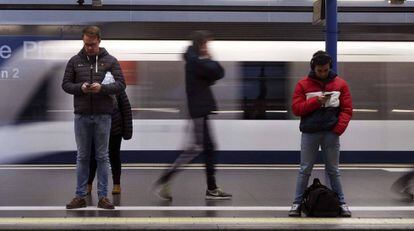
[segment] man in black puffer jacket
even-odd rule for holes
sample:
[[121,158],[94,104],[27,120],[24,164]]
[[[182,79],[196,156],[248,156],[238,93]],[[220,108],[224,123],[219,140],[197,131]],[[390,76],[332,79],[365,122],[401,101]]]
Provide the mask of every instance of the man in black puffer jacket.
[[194,143],[191,143],[188,149],[181,154],[175,161],[171,168],[165,171],[156,183],[158,190],[157,194],[161,199],[172,200],[169,184],[170,180],[175,174],[181,165],[190,163],[194,159],[201,154],[205,154],[207,182],[206,199],[231,199],[232,195],[225,192],[216,185],[215,172],[215,146],[210,128],[209,120],[208,116],[217,108],[211,87],[218,80],[224,77],[224,70],[220,64],[216,61],[212,60],[208,50],[207,44],[212,38],[212,34],[207,31],[195,31],[192,35],[193,45],[189,47],[184,55],[186,76],[185,76],[187,100],[189,113],[193,123]]
[[[89,164],[91,153],[91,145],[94,144],[97,163],[98,187],[98,208],[110,209],[114,209],[114,207],[107,197],[108,172],[109,166],[108,147],[111,125],[111,115],[113,111],[114,103],[113,95],[118,94],[125,90],[125,81],[118,61],[103,48],[99,47],[101,39],[100,29],[95,26],[87,26],[82,33],[82,37],[84,44],[83,49],[69,60],[65,72],[62,84],[63,90],[68,93],[74,95],[75,131],[75,135],[77,147],[77,181],[76,196],[70,203],[66,205],[67,209],[86,207],[86,190],[89,173]],[[101,84],[107,72],[113,74],[114,82],[109,84]]]

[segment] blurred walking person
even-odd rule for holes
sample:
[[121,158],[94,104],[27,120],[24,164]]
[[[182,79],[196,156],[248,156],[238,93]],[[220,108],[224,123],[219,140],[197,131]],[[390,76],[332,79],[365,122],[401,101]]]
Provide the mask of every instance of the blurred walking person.
[[188,48],[184,55],[185,63],[185,77],[186,91],[189,114],[193,127],[193,139],[189,146],[175,161],[170,168],[166,170],[156,182],[157,194],[161,199],[168,200],[172,200],[170,189],[170,183],[171,179],[177,172],[179,167],[184,164],[187,164],[200,155],[205,156],[205,167],[207,182],[207,188],[205,198],[214,200],[231,199],[232,195],[225,192],[217,186],[215,174],[215,144],[209,121],[209,115],[217,108],[211,87],[218,80],[224,77],[224,69],[218,62],[213,60],[209,52],[208,44],[213,38],[212,34],[208,31],[196,31],[191,34],[192,44]]

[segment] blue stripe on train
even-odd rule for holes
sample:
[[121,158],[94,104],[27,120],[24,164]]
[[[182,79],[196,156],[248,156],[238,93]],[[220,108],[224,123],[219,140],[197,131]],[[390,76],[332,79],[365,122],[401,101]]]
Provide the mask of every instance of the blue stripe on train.
[[[222,164],[298,164],[300,155],[299,151],[218,151],[217,163]],[[414,163],[414,151],[342,151],[340,158],[341,163],[361,163],[366,164],[397,163],[395,164],[401,163],[405,164],[410,163]],[[121,158],[123,163],[172,163],[181,151],[122,151]],[[58,152],[60,153],[49,154],[36,158],[20,161],[19,164],[72,164],[76,163],[76,152]],[[202,155],[193,161],[196,163],[202,163],[203,161]],[[322,163],[321,154],[318,159],[318,163]],[[18,164],[14,162],[6,164]]]

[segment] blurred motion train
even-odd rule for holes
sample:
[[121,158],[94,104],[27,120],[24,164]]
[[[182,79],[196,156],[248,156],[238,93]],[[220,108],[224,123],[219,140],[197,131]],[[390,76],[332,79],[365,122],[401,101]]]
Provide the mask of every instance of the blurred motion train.
[[[300,144],[299,119],[291,113],[290,103],[295,83],[309,72],[309,60],[315,51],[324,49],[325,44],[321,41],[213,41],[210,45],[213,57],[222,63],[227,75],[213,87],[219,109],[211,116],[218,151],[222,153],[218,163],[272,164],[298,163]],[[47,40],[22,37],[9,37],[0,46],[0,163],[19,163],[41,159],[46,163],[60,163],[73,162],[76,148],[73,129],[73,98],[60,89],[66,62],[83,47],[82,40]],[[346,132],[341,138],[342,163],[413,163],[414,103],[413,99],[414,80],[412,76],[414,69],[414,42],[338,42],[338,74],[348,81],[353,98],[354,116]],[[123,157],[129,162],[163,163],[172,160],[177,151],[181,150],[187,142],[190,128],[188,123],[184,83],[184,63],[181,56],[190,42],[183,40],[103,40],[101,46],[105,48],[120,61],[127,84],[127,92],[133,108],[134,128],[133,139],[122,143]]]

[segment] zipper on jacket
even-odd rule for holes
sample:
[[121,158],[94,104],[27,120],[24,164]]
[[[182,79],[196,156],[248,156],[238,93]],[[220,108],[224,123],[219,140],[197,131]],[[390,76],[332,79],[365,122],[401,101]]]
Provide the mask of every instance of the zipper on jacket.
[[[93,68],[94,70],[93,64],[90,64],[90,84],[94,83],[93,82]],[[93,97],[92,98],[92,93],[89,93],[90,99],[90,113],[93,114],[93,105],[92,101]]]
[[[90,65],[90,83],[88,84],[92,84],[93,82],[93,68],[94,70],[93,64],[92,64],[88,55],[86,55],[86,57]],[[94,113],[93,112],[92,93],[89,93],[90,103],[90,114]]]
[[[326,83],[322,83],[322,90],[321,88],[322,92],[322,96],[324,96],[326,87]],[[325,106],[325,103],[321,105],[322,108],[326,107]]]

